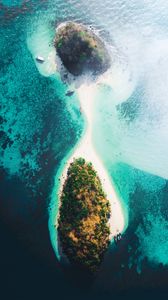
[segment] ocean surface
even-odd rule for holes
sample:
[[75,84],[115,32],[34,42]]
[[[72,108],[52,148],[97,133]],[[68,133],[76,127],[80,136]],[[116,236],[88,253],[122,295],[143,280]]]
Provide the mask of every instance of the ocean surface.
[[[168,277],[168,118],[168,4],[166,0],[145,1],[141,0],[103,0],[80,0],[0,0],[0,224],[1,240],[0,255],[1,289],[2,299],[35,299],[55,297],[57,299],[99,299],[116,299],[120,296],[131,297],[152,297],[167,294]],[[85,120],[81,113],[78,98],[75,93],[72,97],[65,96],[69,86],[63,83],[50,61],[43,67],[36,64],[35,55],[53,55],[52,46],[55,28],[60,23],[68,20],[75,20],[93,28],[102,38],[111,50],[112,60],[112,81],[105,78],[94,102],[93,142],[98,154],[114,182],[123,204],[128,223],[122,242],[118,246],[112,245],[107,254],[97,277],[92,282],[86,275],[62,266],[58,262],[51,244],[48,222],[51,211],[50,203],[55,188],[55,178],[63,160],[75,147],[83,135],[85,128]]]

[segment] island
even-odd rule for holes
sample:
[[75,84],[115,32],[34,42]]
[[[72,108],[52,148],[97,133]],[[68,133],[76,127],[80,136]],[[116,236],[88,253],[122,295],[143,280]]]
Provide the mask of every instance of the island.
[[98,270],[110,242],[110,229],[109,222],[111,211],[110,201],[109,203],[104,192],[99,178],[91,163],[86,162],[84,158],[77,158],[70,165],[67,172],[67,177],[64,183],[61,195],[60,196],[60,207],[58,221],[58,233],[62,251],[66,256],[70,263],[88,270],[89,271],[94,272]]
[[111,64],[111,60],[108,52],[103,41],[91,30],[85,26],[81,24],[74,22],[67,22],[60,24],[57,28],[54,43],[57,53],[66,69],[72,74],[76,76],[84,74],[88,72],[94,75],[99,75],[105,72],[109,68]]

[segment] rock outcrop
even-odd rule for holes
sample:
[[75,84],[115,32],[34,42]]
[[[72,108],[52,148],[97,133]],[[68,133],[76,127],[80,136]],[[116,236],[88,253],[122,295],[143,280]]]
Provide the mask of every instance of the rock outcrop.
[[106,71],[110,66],[110,57],[106,48],[104,44],[100,38],[92,31],[85,26],[74,22],[68,22],[62,24],[57,28],[56,32],[56,36],[54,42],[57,52],[67,70],[72,74],[76,76],[81,75],[87,72],[89,72],[94,75],[98,75]]

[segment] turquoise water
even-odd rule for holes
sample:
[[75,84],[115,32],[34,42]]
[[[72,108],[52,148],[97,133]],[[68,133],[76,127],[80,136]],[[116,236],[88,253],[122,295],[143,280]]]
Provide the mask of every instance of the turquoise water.
[[[113,1],[62,1],[8,1],[2,0],[2,10],[0,16],[1,25],[0,56],[1,73],[0,106],[0,162],[1,170],[7,174],[7,181],[17,177],[30,193],[29,199],[17,201],[17,191],[6,212],[6,217],[10,224],[19,217],[23,221],[28,210],[31,217],[32,207],[43,207],[48,220],[48,214],[51,198],[56,188],[55,183],[62,161],[73,149],[83,134],[85,123],[79,111],[79,104],[76,96],[70,98],[65,95],[68,88],[60,79],[59,74],[49,74],[45,76],[35,63],[33,53],[43,50],[46,55],[52,41],[56,24],[69,19],[80,21],[96,29],[105,41],[112,46],[112,57],[115,67],[113,77],[117,79],[115,85],[105,84],[101,86],[95,102],[94,111],[94,118],[93,139],[95,147],[114,182],[121,197],[128,220],[128,229],[125,234],[126,252],[130,248],[128,257],[124,258],[125,269],[131,270],[135,268],[138,273],[143,272],[144,263],[152,270],[153,265],[158,269],[162,263],[167,269],[168,261],[167,251],[168,221],[167,192],[168,166],[167,154],[168,150],[168,140],[167,136],[168,124],[168,106],[167,97],[168,75],[168,61],[167,57],[168,43],[167,25],[168,21],[168,4],[164,1]],[[41,196],[37,203],[31,199],[32,194]],[[4,192],[3,200],[5,204],[6,197]],[[119,98],[120,90],[124,93]],[[112,285],[110,278],[108,282]]]
[[[129,99],[130,103],[125,114],[121,115],[121,105],[115,105],[115,101],[112,90],[105,86],[95,101],[95,109],[94,128],[96,133],[94,136],[94,143],[102,158],[106,167],[113,179],[123,203],[125,212],[128,219],[128,227],[140,217],[141,213],[144,214],[142,220],[142,224],[137,224],[136,234],[140,242],[141,255],[148,258],[151,262],[167,264],[168,260],[165,254],[167,250],[167,243],[165,238],[168,233],[168,223],[166,219],[167,215],[167,206],[163,198],[165,198],[164,191],[166,188],[167,181],[163,178],[142,171],[134,168],[134,164],[129,164],[129,160],[127,158],[127,165],[125,162],[125,153],[129,153],[130,156],[135,163],[139,160],[143,161],[142,169],[144,165],[148,167],[148,160],[146,156],[144,157],[140,149],[145,149],[148,155],[153,155],[152,150],[148,150],[145,143],[141,142],[141,146],[135,151],[133,148],[135,142],[140,139],[137,128],[137,136],[134,137],[134,132],[137,120],[140,116],[135,113],[138,105],[135,100]],[[127,135],[131,135],[131,146],[129,143],[130,141],[125,142]],[[149,141],[144,134],[144,140],[148,145]],[[154,158],[152,156],[152,161],[155,167],[156,167]],[[157,152],[161,151],[158,146],[157,148]],[[161,213],[165,210],[164,217]],[[160,230],[162,227],[162,234],[160,234]],[[134,202],[131,198],[135,198]]]

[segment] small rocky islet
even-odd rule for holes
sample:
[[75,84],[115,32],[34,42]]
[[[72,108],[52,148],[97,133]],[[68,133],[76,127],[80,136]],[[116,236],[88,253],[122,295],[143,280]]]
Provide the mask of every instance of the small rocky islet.
[[56,30],[56,35],[54,41],[54,43],[57,53],[66,69],[72,74],[76,76],[82,75],[86,73],[90,73],[93,75],[99,75],[105,72],[109,68],[111,64],[111,60],[108,52],[103,41],[91,30],[82,24],[74,22],[67,22],[59,25]]
[[58,232],[61,248],[63,252],[72,264],[92,272],[97,271],[102,261],[110,242],[110,229],[109,222],[111,207],[110,209],[110,204],[104,192],[99,178],[91,163],[87,163],[84,158],[77,158],[70,165],[67,173],[67,177],[65,181],[60,199],[60,209],[58,221]]

